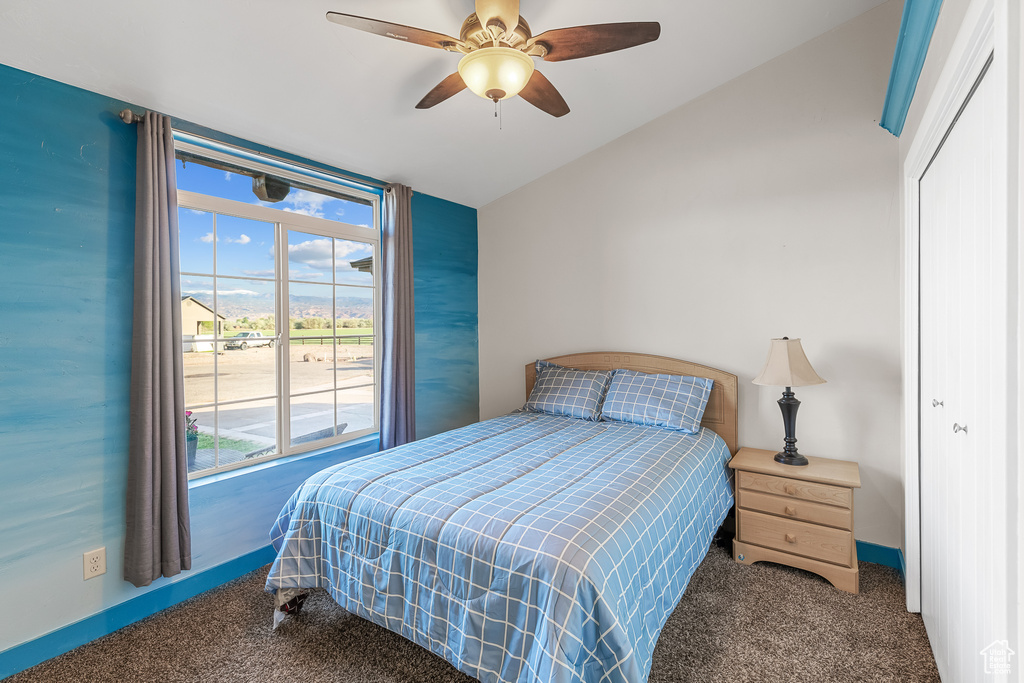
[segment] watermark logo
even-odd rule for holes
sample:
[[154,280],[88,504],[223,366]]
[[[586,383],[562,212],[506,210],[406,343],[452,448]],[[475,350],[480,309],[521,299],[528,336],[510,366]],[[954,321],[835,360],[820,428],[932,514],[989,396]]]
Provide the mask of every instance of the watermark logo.
[[999,674],[1010,675],[1012,666],[1010,661],[1015,652],[1009,648],[1008,640],[998,640],[993,642],[979,652],[984,658],[984,670],[985,674]]

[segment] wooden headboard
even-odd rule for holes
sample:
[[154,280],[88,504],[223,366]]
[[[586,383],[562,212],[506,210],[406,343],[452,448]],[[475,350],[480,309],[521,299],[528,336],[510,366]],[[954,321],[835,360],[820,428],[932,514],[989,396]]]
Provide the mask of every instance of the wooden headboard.
[[[615,369],[627,369],[646,373],[684,375],[708,378],[714,380],[711,394],[701,424],[714,431],[722,437],[733,455],[738,451],[737,425],[738,380],[735,375],[710,367],[673,358],[637,353],[603,352],[591,352],[566,355],[545,359],[550,362],[575,369],[605,371]],[[535,362],[525,365],[526,381],[526,396],[528,400],[536,379]]]

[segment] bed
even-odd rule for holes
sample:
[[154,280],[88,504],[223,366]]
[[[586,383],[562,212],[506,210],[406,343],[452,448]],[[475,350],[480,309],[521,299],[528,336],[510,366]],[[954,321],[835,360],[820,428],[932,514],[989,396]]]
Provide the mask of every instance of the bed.
[[[277,554],[265,584],[280,608],[301,603],[301,594],[323,587],[342,608],[400,634],[484,682],[646,682],[657,638],[734,501],[727,462],[736,449],[736,377],[723,371],[680,360],[642,354],[586,353],[547,359],[558,366],[597,373],[615,370],[713,379],[696,434],[622,421],[600,421],[522,410],[325,469],[307,480],[287,502],[270,534]],[[526,367],[527,399],[531,396],[539,362]]]

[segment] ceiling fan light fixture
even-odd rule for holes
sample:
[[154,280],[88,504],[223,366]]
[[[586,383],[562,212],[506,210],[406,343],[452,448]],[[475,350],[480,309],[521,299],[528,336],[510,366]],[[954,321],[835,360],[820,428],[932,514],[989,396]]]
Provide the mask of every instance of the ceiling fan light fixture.
[[526,85],[534,73],[534,62],[530,57],[517,49],[505,47],[485,47],[466,54],[459,62],[458,72],[469,89],[481,97],[495,101],[515,97]]

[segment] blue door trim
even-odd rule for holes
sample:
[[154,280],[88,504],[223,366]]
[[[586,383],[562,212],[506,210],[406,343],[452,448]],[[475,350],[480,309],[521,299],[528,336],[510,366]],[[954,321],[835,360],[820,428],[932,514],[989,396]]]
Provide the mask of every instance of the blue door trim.
[[930,42],[943,0],[905,0],[899,35],[894,55],[880,126],[898,137],[901,133],[917,86],[918,80],[926,58]]

